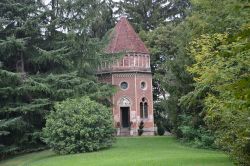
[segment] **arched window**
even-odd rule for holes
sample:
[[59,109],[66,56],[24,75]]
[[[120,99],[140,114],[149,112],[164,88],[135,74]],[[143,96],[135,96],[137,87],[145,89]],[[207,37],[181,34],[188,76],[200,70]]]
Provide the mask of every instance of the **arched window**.
[[141,82],[141,89],[145,90],[146,88],[146,82],[142,81],[144,82]]
[[142,101],[140,103],[140,117],[143,118],[148,118],[148,106],[147,102],[145,98],[142,98]]

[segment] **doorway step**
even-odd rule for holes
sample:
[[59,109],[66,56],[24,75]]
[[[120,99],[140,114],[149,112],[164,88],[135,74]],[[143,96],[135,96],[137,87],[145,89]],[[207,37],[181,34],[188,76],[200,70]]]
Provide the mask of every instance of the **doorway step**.
[[121,128],[120,132],[120,136],[130,136],[130,132],[129,128]]

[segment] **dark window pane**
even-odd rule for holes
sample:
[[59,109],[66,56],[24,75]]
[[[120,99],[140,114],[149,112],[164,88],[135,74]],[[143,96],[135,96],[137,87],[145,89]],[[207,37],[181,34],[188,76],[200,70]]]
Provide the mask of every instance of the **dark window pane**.
[[146,83],[145,82],[141,82],[141,89],[144,89],[142,90],[146,89]]
[[144,103],[144,118],[148,118],[148,107],[147,103]]
[[128,87],[128,83],[126,82],[122,82],[120,85],[121,88],[123,89],[127,89]]
[[143,118],[143,104],[144,103],[140,102],[140,117]]
[[144,96],[142,99],[142,102],[145,102],[146,100]]

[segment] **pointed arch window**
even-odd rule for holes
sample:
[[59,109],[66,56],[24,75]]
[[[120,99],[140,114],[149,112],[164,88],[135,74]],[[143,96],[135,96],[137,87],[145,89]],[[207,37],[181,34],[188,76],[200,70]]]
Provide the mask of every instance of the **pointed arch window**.
[[141,102],[140,103],[140,117],[143,118],[148,118],[148,106],[146,98],[142,98]]

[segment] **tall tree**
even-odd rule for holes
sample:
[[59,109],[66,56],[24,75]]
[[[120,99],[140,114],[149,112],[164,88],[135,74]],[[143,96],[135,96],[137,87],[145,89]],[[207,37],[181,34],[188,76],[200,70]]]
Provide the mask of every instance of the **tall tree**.
[[164,123],[165,127],[171,132],[177,134],[179,137],[179,131],[178,127],[180,122],[179,117],[181,110],[178,104],[179,100],[183,95],[188,93],[194,87],[191,85],[192,81],[192,77],[189,73],[185,71],[185,66],[192,64],[193,60],[186,53],[186,45],[189,38],[188,29],[181,24],[177,25],[173,23],[168,23],[167,25],[158,27],[152,31],[148,32],[141,32],[140,34],[142,38],[146,43],[150,50],[151,54],[151,60],[153,76],[154,92],[154,99],[158,101],[155,105],[155,119],[157,123]]
[[194,58],[194,64],[189,67],[187,71],[194,75],[194,89],[179,100],[183,110],[181,129],[183,137],[189,140],[195,140],[196,143],[209,146],[215,142],[217,146],[229,152],[240,165],[247,165],[249,162],[249,120],[245,117],[249,117],[249,104],[248,100],[249,88],[249,72],[248,67],[250,63],[249,58],[249,24],[250,20],[249,13],[249,1],[226,0],[218,2],[217,1],[193,1],[194,6],[190,17],[187,18],[186,25],[198,25],[195,29],[200,29],[198,33],[192,37],[187,48],[189,55]]
[[5,1],[0,3],[0,63],[0,74],[1,78],[0,83],[0,138],[1,146],[0,153],[2,157],[10,153],[26,149],[36,148],[43,145],[41,138],[41,129],[45,123],[44,117],[52,109],[55,102],[71,98],[87,95],[99,102],[109,104],[108,96],[111,96],[113,90],[107,85],[96,83],[94,73],[95,69],[100,61],[103,43],[92,37],[95,36],[89,29],[92,25],[91,20],[100,15],[94,15],[94,10],[101,7],[99,1],[61,1],[53,0],[47,6],[39,1],[27,0],[23,1],[17,0]]
[[199,112],[203,115],[204,119],[199,119],[204,121],[207,128],[207,130],[212,130],[216,138],[216,143],[224,150],[228,151],[241,164],[245,165],[250,162],[249,140],[250,136],[249,129],[250,124],[248,118],[250,115],[249,104],[250,85],[249,87],[250,74],[249,67],[250,63],[249,44],[249,31],[250,27],[248,23],[242,27],[239,32],[232,35],[226,33],[222,34],[204,35],[198,39],[194,40],[190,45],[190,52],[195,58],[195,62],[192,66],[188,68],[188,71],[195,74],[195,79],[196,85],[194,90],[182,98],[182,103],[189,107],[196,106],[197,102],[193,102],[199,94],[203,94],[202,100],[203,106]]
[[186,0],[154,0],[123,0],[118,4],[119,8],[118,12],[123,15],[125,14],[128,18],[134,25],[137,31],[144,30],[148,31],[149,30],[155,29],[158,25],[163,24],[170,20],[174,20],[176,21],[185,17],[185,9],[189,6],[189,2]]

